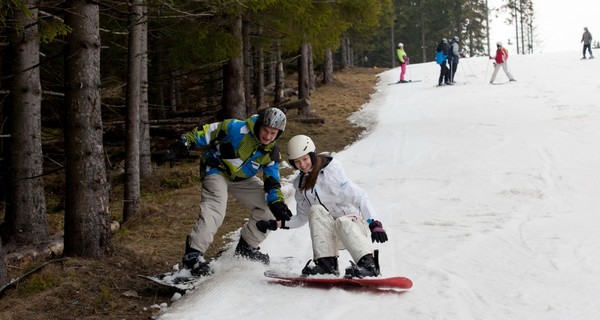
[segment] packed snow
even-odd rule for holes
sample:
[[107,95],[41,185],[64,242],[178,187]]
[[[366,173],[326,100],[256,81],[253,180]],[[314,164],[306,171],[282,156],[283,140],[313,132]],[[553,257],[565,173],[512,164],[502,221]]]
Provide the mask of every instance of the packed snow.
[[[512,54],[508,62],[517,82],[509,82],[501,69],[497,78],[501,85],[489,85],[493,65],[487,57],[461,59],[456,77],[457,86],[436,87],[440,67],[434,63],[409,65],[408,78],[422,82],[390,85],[398,80],[399,69],[382,72],[371,101],[349,119],[369,128],[361,139],[334,156],[342,162],[348,176],[366,190],[391,240],[373,247],[379,249],[382,277],[404,276],[413,280],[414,288],[402,293],[385,293],[281,286],[269,283],[263,275],[266,268],[299,272],[312,255],[308,226],[293,230],[279,230],[272,233],[260,248],[272,257],[270,267],[233,257],[234,242],[221,258],[210,264],[216,273],[159,313],[160,319],[303,319],[448,319],[473,320],[522,319],[531,320],[600,319],[600,82],[598,78],[600,59],[580,60],[580,51],[520,56]],[[290,208],[295,208],[288,176],[284,188]],[[340,271],[349,265],[350,256],[341,251]]]

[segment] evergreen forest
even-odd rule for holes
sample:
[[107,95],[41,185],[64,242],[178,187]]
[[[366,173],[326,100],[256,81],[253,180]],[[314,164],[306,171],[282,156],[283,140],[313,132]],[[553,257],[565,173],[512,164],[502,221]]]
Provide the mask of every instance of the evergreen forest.
[[[243,119],[270,105],[296,113],[308,123],[320,121],[311,111],[310,94],[317,86],[334,81],[336,72],[349,68],[392,68],[397,66],[396,47],[401,41],[411,56],[411,64],[434,61],[436,47],[442,38],[459,37],[462,56],[489,55],[489,21],[501,14],[509,17],[505,22],[514,27],[520,55],[534,51],[534,17],[532,0],[505,0],[500,8],[489,8],[486,0],[208,0],[199,1],[165,0],[92,1],[86,0],[0,0],[0,287],[8,283],[4,254],[22,247],[37,245],[52,236],[48,229],[47,212],[64,211],[64,255],[100,259],[110,254],[112,220],[124,222],[136,216],[141,205],[140,183],[153,174],[153,164],[161,161],[160,154],[187,127],[230,118]],[[124,199],[123,212],[109,212],[109,170],[121,163]],[[63,186],[50,190],[44,178],[53,173],[64,175]],[[49,192],[65,194],[60,206],[46,199]]]

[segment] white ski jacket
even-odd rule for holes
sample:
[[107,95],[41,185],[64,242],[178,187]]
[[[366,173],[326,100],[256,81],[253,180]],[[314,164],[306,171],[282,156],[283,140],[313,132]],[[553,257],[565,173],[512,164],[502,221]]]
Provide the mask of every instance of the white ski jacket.
[[338,218],[345,215],[353,215],[362,216],[365,221],[369,219],[379,220],[372,205],[369,200],[366,192],[354,183],[346,176],[344,171],[340,162],[330,157],[331,161],[320,171],[315,187],[311,190],[301,191],[299,187],[306,175],[301,173],[296,177],[293,183],[296,190],[295,195],[295,199],[297,203],[297,208],[296,213],[290,220],[285,222],[285,227],[292,228],[297,228],[306,224],[311,206],[322,204],[333,218]]

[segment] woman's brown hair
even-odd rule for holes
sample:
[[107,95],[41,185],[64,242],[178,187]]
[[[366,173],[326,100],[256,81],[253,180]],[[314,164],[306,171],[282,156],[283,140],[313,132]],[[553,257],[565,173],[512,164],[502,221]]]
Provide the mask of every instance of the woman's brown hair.
[[308,174],[304,174],[304,180],[300,184],[300,190],[304,191],[313,189],[316,184],[319,174],[325,163],[324,155],[316,155],[311,172]]

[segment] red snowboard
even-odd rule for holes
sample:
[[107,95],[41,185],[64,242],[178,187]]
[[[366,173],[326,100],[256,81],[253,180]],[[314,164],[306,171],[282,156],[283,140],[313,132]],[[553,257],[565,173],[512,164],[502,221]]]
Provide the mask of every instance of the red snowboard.
[[266,272],[265,276],[271,278],[270,283],[275,283],[290,286],[323,287],[337,287],[355,289],[365,288],[368,289],[402,291],[410,289],[412,286],[412,281],[405,277],[375,278],[333,278],[311,277],[302,277],[284,276]]

